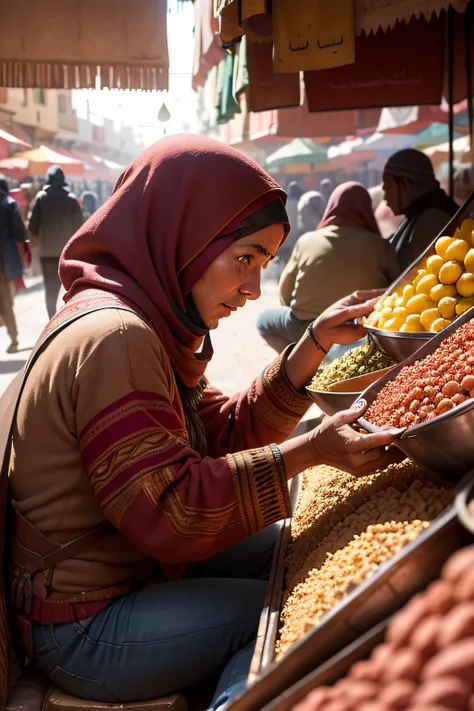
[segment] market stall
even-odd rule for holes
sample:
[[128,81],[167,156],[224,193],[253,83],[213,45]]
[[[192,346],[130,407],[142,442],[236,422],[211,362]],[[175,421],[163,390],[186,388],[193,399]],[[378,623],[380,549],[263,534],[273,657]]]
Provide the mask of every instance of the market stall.
[[[473,444],[471,431],[474,406],[474,244],[474,193],[415,263],[408,268],[380,298],[367,322],[368,342],[351,346],[341,357],[327,356],[307,391],[327,415],[349,407],[359,397],[369,403],[357,426],[372,433],[386,426],[401,428],[395,443],[407,459],[360,479],[328,466],[316,466],[301,474],[294,516],[284,523],[275,553],[270,590],[261,622],[260,634],[247,691],[232,704],[232,711],[288,711],[308,695],[306,711],[320,711],[345,693],[341,711],[358,711],[364,701],[374,701],[373,711],[411,710],[420,698],[445,699],[456,683],[463,705],[442,705],[447,709],[468,709],[474,689],[461,663],[455,663],[450,674],[454,681],[440,689],[429,681],[441,673],[445,648],[474,647],[474,587],[471,574],[456,573],[462,594],[454,590],[451,556],[467,545],[466,560],[474,561]],[[389,647],[393,664],[376,665],[382,640],[380,651]],[[429,585],[425,607],[415,601]],[[373,683],[362,695],[361,681]],[[420,624],[432,614],[431,627]]]

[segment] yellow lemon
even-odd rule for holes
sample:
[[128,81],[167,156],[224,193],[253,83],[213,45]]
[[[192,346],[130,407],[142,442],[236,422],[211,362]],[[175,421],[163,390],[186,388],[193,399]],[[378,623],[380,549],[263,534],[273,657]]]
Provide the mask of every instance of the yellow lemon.
[[456,283],[456,287],[459,294],[463,297],[469,297],[474,295],[474,274],[469,272],[465,272]]
[[466,218],[459,229],[460,237],[473,246],[474,246],[473,231],[474,233],[474,220],[470,218]]
[[442,256],[436,254],[431,256],[427,260],[426,267],[427,271],[431,274],[438,275],[439,272],[444,263],[444,260]]
[[374,311],[378,312],[382,310],[383,306],[383,299],[381,298],[379,298],[375,304],[374,309]]
[[425,294],[418,294],[411,298],[408,302],[406,306],[407,314],[421,314],[422,312],[435,306],[434,302]]
[[442,236],[436,241],[435,248],[436,254],[444,258],[445,253],[448,248],[454,241],[454,239],[448,236]]
[[366,316],[365,322],[369,325],[375,327],[377,327],[380,315],[379,312],[378,312],[374,310],[367,318]]
[[449,285],[439,284],[433,288],[430,293],[430,298],[435,302],[439,302],[443,298],[447,296],[453,297],[457,297],[457,290],[455,285]]
[[446,319],[453,319],[455,315],[455,309],[457,302],[456,298],[450,297],[444,297],[439,301],[438,305],[438,309],[441,316]]
[[421,279],[426,276],[428,272],[424,269],[419,269],[415,277],[412,282],[412,284],[416,291],[416,288]]
[[424,294],[428,295],[433,287],[434,287],[439,283],[436,275],[432,274],[428,274],[421,278],[418,282],[416,286],[416,294]]
[[395,300],[394,304],[395,308],[398,307],[402,307],[404,306],[404,302],[403,297],[399,297]]
[[474,306],[474,298],[470,297],[472,298],[465,298],[459,299],[455,309],[457,317]]
[[435,333],[439,332],[449,325],[450,325],[451,321],[448,320],[443,318],[438,318],[440,319],[435,320],[432,325],[430,330]]
[[459,262],[455,261],[449,261],[444,264],[439,273],[439,281],[443,284],[447,285],[451,284],[455,284],[461,276],[464,270],[463,266]]
[[422,326],[425,331],[430,331],[432,325],[434,321],[440,318],[440,313],[437,308],[432,308],[424,311],[420,316],[420,322]]
[[464,264],[466,271],[474,273],[474,248],[471,248],[467,253],[465,258],[464,260]]
[[383,308],[388,308],[386,307],[392,308],[394,305],[395,300],[397,297],[391,294],[383,298]]
[[385,330],[394,331],[399,331],[405,320],[402,315],[398,314],[393,316],[392,318],[385,321],[384,328]]
[[466,256],[469,251],[470,245],[465,241],[461,239],[455,239],[448,247],[445,253],[444,258],[446,262],[453,260],[463,263]]
[[407,316],[407,311],[405,307],[403,306],[397,306],[393,309],[393,313],[394,315],[398,314],[402,314],[404,318]]
[[420,314],[410,314],[403,325],[400,330],[403,332],[422,332],[423,328],[420,322]]
[[403,292],[403,298],[405,306],[409,300],[415,295],[415,288],[410,284],[409,284],[404,287]]

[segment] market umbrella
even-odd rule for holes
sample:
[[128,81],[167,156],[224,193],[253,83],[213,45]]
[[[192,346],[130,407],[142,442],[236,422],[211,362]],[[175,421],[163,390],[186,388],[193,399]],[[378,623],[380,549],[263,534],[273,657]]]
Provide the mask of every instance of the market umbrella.
[[319,164],[328,162],[328,154],[327,150],[310,139],[306,138],[297,138],[279,149],[266,158],[265,165],[270,168],[294,164]]
[[39,147],[15,154],[13,157],[0,161],[0,170],[10,171],[12,170],[25,171],[23,175],[36,175],[41,176],[45,174],[49,167],[53,165],[59,165],[67,175],[79,175],[84,173],[85,169],[84,162],[57,152],[44,144]]
[[20,139],[4,130],[0,128],[0,141],[6,143],[20,146],[24,148],[31,148],[31,144],[28,143]]
[[[441,143],[445,143],[449,141],[449,128],[447,124],[441,123],[433,123],[433,124],[418,134],[413,143],[413,147],[419,149],[437,145]],[[462,132],[456,131],[453,137],[458,138],[462,136]]]
[[[438,168],[440,164],[449,160],[450,146],[449,142],[445,142],[445,143],[429,147],[424,150],[424,153],[429,156],[435,168]],[[455,159],[461,162],[469,162],[472,158],[472,151],[470,151],[470,137],[466,135],[454,140],[453,145]]]

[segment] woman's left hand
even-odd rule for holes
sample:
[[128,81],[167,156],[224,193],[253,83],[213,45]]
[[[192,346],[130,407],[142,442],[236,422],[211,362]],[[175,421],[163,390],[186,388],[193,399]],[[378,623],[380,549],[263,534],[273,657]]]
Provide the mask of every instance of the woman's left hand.
[[[334,344],[347,344],[352,343],[364,337],[366,331],[364,326],[357,321],[362,317],[370,314],[373,310],[377,298],[384,293],[385,289],[380,290],[358,291],[340,300],[324,311],[312,324],[312,328],[315,339],[327,353]],[[286,374],[296,389],[301,390],[311,380],[322,361],[324,357],[323,351],[319,350],[311,338],[305,333],[288,357],[286,363]]]

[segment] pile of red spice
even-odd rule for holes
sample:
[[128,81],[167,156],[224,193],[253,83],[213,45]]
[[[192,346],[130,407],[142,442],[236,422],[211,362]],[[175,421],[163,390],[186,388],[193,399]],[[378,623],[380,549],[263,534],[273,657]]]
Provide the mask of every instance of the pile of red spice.
[[364,416],[367,421],[379,426],[412,427],[418,424],[432,420],[470,398],[474,398],[474,319],[461,327],[449,337],[442,341],[436,351],[413,363],[404,367],[393,380],[387,383]]

